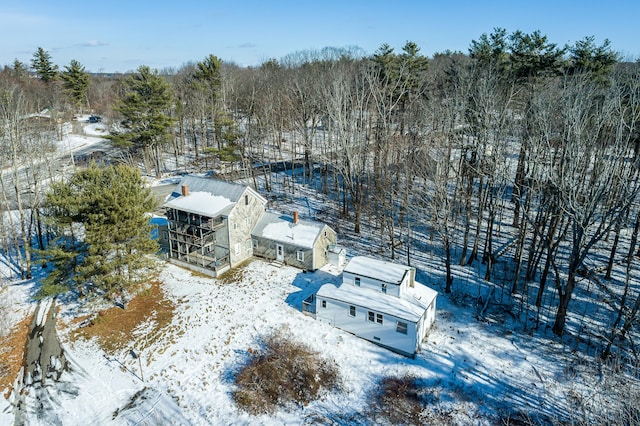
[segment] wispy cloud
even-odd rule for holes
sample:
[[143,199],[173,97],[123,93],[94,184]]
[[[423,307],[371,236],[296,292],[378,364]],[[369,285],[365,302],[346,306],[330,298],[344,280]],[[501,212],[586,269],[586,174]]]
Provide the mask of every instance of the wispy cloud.
[[109,44],[106,42],[101,41],[97,40],[91,40],[83,43],[81,43],[77,46],[84,47],[93,47],[106,46]]
[[258,46],[254,43],[246,42],[248,43],[243,43],[236,46],[234,47],[241,48],[251,48],[256,47]]

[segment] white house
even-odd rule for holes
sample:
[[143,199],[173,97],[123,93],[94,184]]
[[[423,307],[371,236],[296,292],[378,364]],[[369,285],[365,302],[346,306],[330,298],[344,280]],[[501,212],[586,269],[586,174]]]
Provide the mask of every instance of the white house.
[[415,281],[415,268],[364,257],[354,257],[348,264],[343,272],[343,281],[341,285],[325,284],[320,288],[315,296],[315,307],[316,319],[326,322],[360,337],[407,356],[414,356],[427,332],[434,322],[437,292]]

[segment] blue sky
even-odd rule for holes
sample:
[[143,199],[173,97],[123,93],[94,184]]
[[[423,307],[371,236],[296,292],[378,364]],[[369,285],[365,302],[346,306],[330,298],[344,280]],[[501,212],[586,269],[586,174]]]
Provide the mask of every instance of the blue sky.
[[178,67],[188,62],[201,60],[210,54],[242,66],[257,65],[272,57],[278,59],[293,52],[330,46],[336,47],[357,46],[371,54],[384,42],[399,51],[407,40],[416,42],[425,56],[448,49],[466,52],[471,41],[497,27],[528,32],[538,29],[561,47],[592,34],[599,45],[608,37],[614,49],[633,59],[640,57],[640,2],[636,0],[574,1],[409,0],[326,0],[322,1],[288,0],[171,0],[101,0],[95,1],[55,0],[3,0],[0,8],[0,65],[12,64],[15,57],[27,65],[39,45],[51,53],[53,61],[61,67],[76,59],[92,72],[126,72],[145,64],[153,68]]

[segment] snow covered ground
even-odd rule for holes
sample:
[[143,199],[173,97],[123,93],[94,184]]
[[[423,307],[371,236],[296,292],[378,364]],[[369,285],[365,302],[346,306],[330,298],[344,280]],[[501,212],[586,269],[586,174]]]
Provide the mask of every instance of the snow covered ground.
[[89,115],[83,115],[76,117],[76,121],[81,122],[82,133],[71,133],[70,128],[68,132],[63,132],[63,138],[58,143],[58,151],[61,153],[67,153],[104,141],[104,137],[109,134],[107,125],[103,123],[88,123]]
[[[490,420],[516,412],[554,414],[563,403],[557,397],[567,391],[560,360],[565,356],[564,348],[549,341],[510,333],[503,325],[476,321],[473,308],[459,301],[456,305],[446,296],[439,297],[436,325],[423,344],[421,353],[413,359],[401,356],[302,314],[300,308],[303,299],[326,282],[339,282],[339,270],[331,265],[310,274],[291,267],[276,268],[258,259],[244,267],[241,279],[234,283],[201,277],[173,265],[165,264],[160,276],[166,293],[177,305],[173,322],[159,339],[146,349],[131,348],[141,360],[134,359],[129,350],[110,358],[93,342],[70,342],[63,334],[62,339],[72,371],[62,376],[61,382],[46,384],[46,398],[35,399],[36,391],[25,397],[29,425],[141,424],[166,423],[192,425],[225,424],[302,424],[318,418],[335,419],[340,423],[363,424],[372,391],[381,377],[411,375],[420,378],[422,384],[432,390],[435,399],[434,408],[446,413],[457,424],[491,424]],[[239,411],[232,400],[233,374],[247,360],[250,350],[258,348],[260,339],[276,330],[280,330],[336,362],[341,376],[341,388],[305,407],[281,411],[272,416],[255,417]],[[0,424],[10,419],[8,401],[0,398]],[[8,291],[14,295],[29,294],[31,284],[10,286]],[[422,278],[440,276],[437,270],[422,269]],[[62,318],[73,312],[74,306],[63,307]],[[427,283],[442,291],[439,282]],[[136,334],[143,335],[146,328],[143,324]]]

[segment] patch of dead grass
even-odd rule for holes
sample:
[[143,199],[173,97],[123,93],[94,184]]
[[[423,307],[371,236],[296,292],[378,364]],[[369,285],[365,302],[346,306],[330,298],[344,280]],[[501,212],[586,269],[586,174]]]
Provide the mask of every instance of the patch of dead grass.
[[20,371],[24,364],[24,355],[30,326],[33,319],[33,313],[15,325],[7,335],[0,337],[0,390],[7,390],[4,395],[5,399],[9,397],[16,379]]
[[229,284],[239,283],[243,282],[244,277],[245,273],[245,269],[248,265],[254,261],[254,259],[248,259],[242,263],[220,275],[220,276],[216,278],[217,283],[224,285]]
[[[174,316],[175,304],[166,298],[159,281],[154,281],[149,288],[136,295],[127,305],[125,309],[114,307],[100,311],[87,324],[71,332],[72,341],[79,338],[87,340],[95,338],[97,342],[104,351],[111,355],[134,346],[139,350],[143,350],[153,344],[163,334],[163,330],[172,322]],[[150,324],[142,336],[136,337],[134,331],[146,323]],[[83,322],[87,322],[86,316]]]

